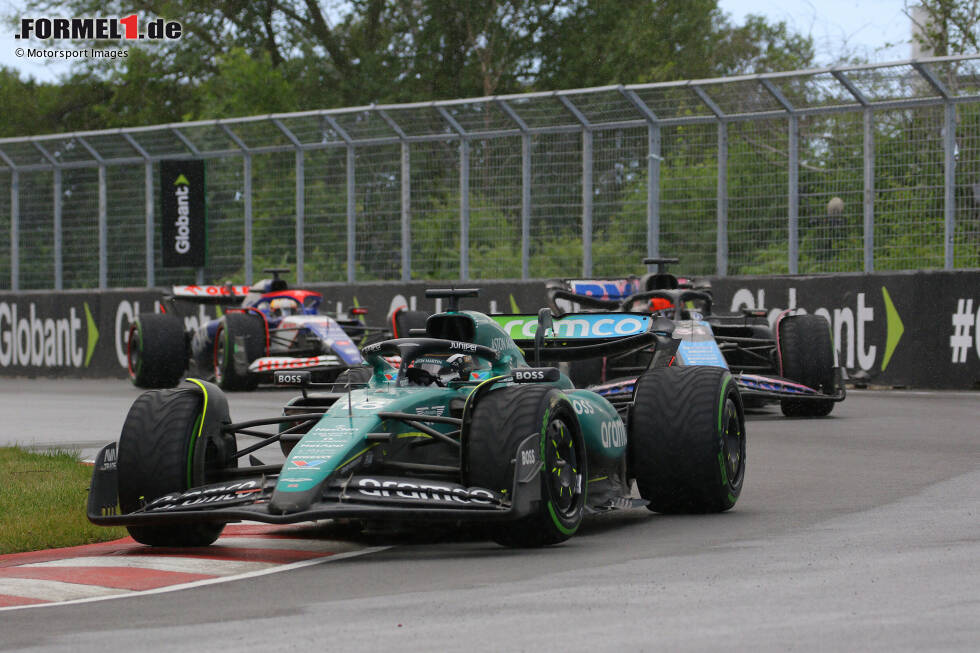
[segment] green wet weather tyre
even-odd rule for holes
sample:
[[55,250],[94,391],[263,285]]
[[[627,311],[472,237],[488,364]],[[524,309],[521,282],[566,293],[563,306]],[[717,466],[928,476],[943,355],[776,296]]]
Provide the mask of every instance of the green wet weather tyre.
[[177,385],[185,371],[188,358],[186,337],[182,320],[174,315],[145,313],[139,315],[129,328],[127,338],[127,364],[129,377],[135,386],[143,388],[169,388]]
[[214,343],[214,370],[216,383],[224,390],[252,390],[258,385],[258,379],[246,369],[241,369],[235,363],[235,355],[238,348],[243,347],[245,368],[252,362],[266,353],[266,329],[263,317],[256,313],[227,313],[219,324]]
[[[828,323],[823,317],[812,315],[795,315],[785,317],[778,324],[781,376],[828,394],[836,393],[834,348]],[[805,400],[783,399],[780,403],[783,414],[792,417],[822,417],[830,414],[834,406],[834,400]]]
[[539,474],[542,498],[534,513],[516,521],[495,523],[489,526],[489,537],[502,545],[514,547],[537,547],[559,543],[574,535],[582,522],[586,501],[587,457],[584,441],[572,403],[561,391],[546,385],[524,385],[496,390],[481,398],[474,409],[472,426],[464,452],[470,485],[491,489],[509,496],[513,493],[515,457],[519,444],[529,436],[538,434],[540,460],[544,463]]
[[660,368],[646,372],[637,381],[629,428],[630,468],[642,498],[649,501],[648,508],[658,513],[677,514],[722,512],[735,506],[744,482],[746,445],[743,406],[734,380],[728,369],[706,366]]
[[[126,417],[120,436],[118,458],[118,491],[120,507],[124,515],[135,511],[154,499],[172,492],[178,492],[219,480],[218,471],[236,466],[234,437],[230,435],[210,436],[201,433],[203,397],[195,388],[180,387],[173,389],[147,391],[137,398]],[[126,526],[130,534],[139,543],[154,546],[207,546],[216,540],[225,525],[221,523],[193,523],[152,526]],[[222,421],[231,422],[226,414]]]

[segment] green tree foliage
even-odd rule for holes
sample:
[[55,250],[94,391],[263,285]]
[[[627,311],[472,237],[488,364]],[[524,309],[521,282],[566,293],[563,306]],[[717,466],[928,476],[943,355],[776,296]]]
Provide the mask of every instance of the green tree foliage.
[[905,13],[915,25],[918,31],[916,38],[921,45],[934,56],[941,56],[974,53],[980,50],[980,0],[916,0],[912,2],[905,0]]
[[[717,0],[483,0],[351,0],[347,2],[317,2],[313,0],[204,0],[150,0],[136,11],[143,24],[157,17],[181,22],[184,31],[180,40],[78,44],[85,47],[126,48],[127,57],[82,59],[73,64],[71,76],[53,85],[22,80],[9,70],[0,74],[0,104],[20,103],[2,125],[5,135],[163,123],[200,118],[481,96],[535,90],[706,77],[806,66],[812,58],[811,40],[756,16],[737,26],[717,8]],[[76,0],[65,3],[36,0],[26,4],[33,15],[124,16],[135,11],[129,3]]]
[[[57,83],[40,83],[0,68],[0,137],[385,103],[414,102],[541,90],[703,78],[809,67],[814,55],[810,38],[754,15],[737,25],[711,0],[257,0],[149,0],[136,11],[144,21],[158,16],[183,23],[184,37],[174,42],[124,44],[128,57],[81,60]],[[877,267],[897,270],[942,257],[942,244],[928,226],[942,222],[941,122],[925,111],[895,112],[875,123]],[[855,270],[863,266],[860,199],[861,133],[841,128],[843,117],[815,117],[800,144],[800,272]],[[729,128],[729,247],[732,273],[786,272],[788,148],[784,122],[776,120],[771,136],[740,125]],[[664,129],[660,173],[660,252],[681,257],[688,273],[714,271],[717,182],[716,126],[693,125]],[[474,144],[471,154],[469,273],[474,278],[506,278],[520,275],[519,146]],[[595,162],[593,259],[599,275],[633,272],[646,249],[646,130],[625,147],[606,145],[609,154]],[[531,276],[578,275],[582,250],[580,189],[554,188],[553,169],[574,170],[578,136],[562,147],[534,146]],[[400,269],[400,179],[398,146],[381,145],[357,152],[357,275],[359,279],[396,278]],[[440,161],[424,170],[426,188],[412,181],[412,276],[449,279],[458,276],[460,243],[457,143],[448,143],[432,156]],[[253,269],[294,264],[295,182],[290,154],[253,157]],[[305,278],[315,280],[346,279],[345,221],[346,203],[343,154],[317,164],[308,152],[306,187],[308,223],[331,223],[330,234],[306,233]],[[220,277],[240,279],[244,180],[239,160],[209,166],[209,216],[214,246],[210,265]],[[937,54],[977,51],[979,0],[923,0],[927,18],[922,35]],[[126,3],[73,0],[67,3],[29,2],[34,15],[124,16],[135,11]],[[980,216],[974,210],[957,212],[956,265],[977,266]],[[793,104],[834,104],[827,87],[786,78],[780,88]],[[970,193],[980,172],[957,165],[957,206],[974,206]],[[761,91],[726,96],[728,111],[754,110],[773,99]],[[974,106],[957,107],[958,138],[974,138],[979,121]],[[837,224],[824,220],[830,191],[844,193],[849,209]],[[679,110],[695,101],[685,88],[663,99]],[[955,91],[962,82],[951,65],[941,77]],[[481,170],[496,170],[513,181],[489,184]],[[413,144],[413,177],[423,169]],[[43,286],[50,275],[46,269],[35,276]],[[37,251],[46,266],[51,254]]]

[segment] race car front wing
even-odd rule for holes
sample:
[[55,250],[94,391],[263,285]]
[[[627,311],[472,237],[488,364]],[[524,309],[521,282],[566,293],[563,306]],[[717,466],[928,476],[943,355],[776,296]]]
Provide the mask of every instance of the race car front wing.
[[541,499],[540,460],[536,454],[539,447],[538,434],[525,438],[516,451],[513,489],[505,495],[486,488],[470,487],[449,481],[381,475],[330,476],[324,484],[320,500],[306,510],[278,514],[271,511],[269,502],[278,475],[254,475],[170,493],[152,500],[136,511],[125,514],[119,513],[116,443],[107,444],[96,457],[87,508],[89,521],[99,525],[158,525],[199,522],[230,522],[249,520],[274,524],[285,524],[333,518],[407,519],[440,520],[512,520],[531,514]]

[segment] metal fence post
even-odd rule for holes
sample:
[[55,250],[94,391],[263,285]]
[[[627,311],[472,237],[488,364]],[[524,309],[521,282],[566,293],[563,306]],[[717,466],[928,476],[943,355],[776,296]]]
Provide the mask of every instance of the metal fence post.
[[728,134],[726,117],[723,111],[700,86],[692,85],[692,89],[715,116],[718,126],[717,194],[716,207],[716,275],[726,277],[728,265],[728,196],[727,179],[728,157]]
[[659,241],[660,237],[660,170],[662,158],[661,153],[661,130],[658,124],[649,124],[648,129],[648,167],[647,190],[647,257],[660,257]]
[[945,105],[944,128],[944,268],[948,270],[953,269],[955,254],[955,231],[956,227],[955,204],[956,145],[956,109],[953,103],[948,101]]
[[593,234],[593,135],[591,129],[583,128],[582,138],[583,142],[582,163],[583,167],[582,186],[582,226],[583,248],[582,274],[586,277],[592,276],[593,264],[592,252]]
[[347,237],[347,281],[352,284],[356,279],[355,261],[356,257],[356,219],[355,152],[354,145],[348,144],[346,148],[346,188],[347,192],[346,213]]
[[875,155],[874,136],[874,118],[872,108],[866,107],[863,113],[863,158],[864,162],[863,173],[863,213],[864,271],[869,273],[874,271],[874,195],[875,191],[874,176]]
[[470,220],[470,198],[469,194],[470,176],[470,146],[469,141],[465,136],[461,136],[460,147],[460,177],[459,181],[460,187],[460,280],[465,281],[469,279],[469,242]]
[[591,123],[583,113],[564,95],[555,93],[559,100],[582,125],[582,241],[583,247],[582,274],[587,277],[592,275],[593,265],[592,254],[593,232],[593,195],[594,191],[593,178],[593,136]]
[[296,250],[296,283],[301,286],[304,282],[305,252],[305,161],[303,149],[297,149],[295,156],[296,180],[295,185],[296,201],[296,223],[295,228]]
[[863,234],[864,272],[872,272],[874,268],[874,139],[873,111],[869,100],[841,70],[832,70],[831,73],[859,103],[863,108],[863,142],[862,146],[863,162]]
[[356,201],[355,170],[355,152],[353,140],[350,136],[333,117],[328,114],[321,114],[323,121],[340,136],[346,146],[346,258],[346,275],[348,283],[353,283],[356,278],[355,264],[356,254]]
[[283,133],[296,149],[294,170],[295,176],[295,240],[296,284],[304,284],[305,250],[305,163],[303,146],[300,140],[277,118],[272,118],[271,122]]
[[956,221],[955,210],[956,206],[955,191],[956,157],[956,109],[949,89],[933,72],[919,61],[912,61],[911,65],[943,100],[944,114],[943,140],[944,162],[944,269],[953,269],[955,261],[955,233]]
[[62,221],[63,217],[62,202],[62,171],[60,167],[55,167],[53,171],[53,212],[54,258],[55,290],[63,290],[63,228]]
[[521,177],[522,181],[521,190],[521,279],[529,279],[530,244],[531,236],[530,232],[531,212],[531,186],[532,182],[531,167],[532,160],[531,135],[525,130],[521,136],[522,140],[521,159]]
[[402,249],[401,256],[401,281],[407,281],[411,279],[411,215],[410,211],[411,197],[411,186],[410,177],[411,173],[410,158],[410,148],[408,142],[403,139],[401,143],[401,245]]
[[797,274],[799,270],[798,266],[799,262],[799,118],[795,115],[790,115],[788,122],[789,153],[788,186],[788,270],[790,274]]
[[244,233],[245,281],[246,285],[251,285],[253,281],[252,242],[252,228],[253,224],[252,205],[252,157],[250,153],[246,152],[243,156],[244,198]]
[[154,238],[154,196],[153,163],[148,158],[144,166],[145,214],[145,262],[146,282],[147,286],[155,285]]
[[459,134],[460,140],[460,245],[460,279],[464,281],[469,279],[469,242],[470,220],[470,196],[469,192],[470,170],[470,144],[466,131],[452,115],[442,106],[436,106],[437,111],[446,122]]
[[107,213],[107,191],[106,166],[103,162],[99,164],[98,171],[98,228],[99,266],[98,277],[99,289],[107,289],[108,259],[108,236]]
[[620,87],[619,92],[639,110],[648,123],[647,132],[648,147],[647,162],[647,203],[646,210],[647,224],[646,253],[647,257],[659,257],[660,223],[660,169],[662,160],[661,151],[661,131],[658,117],[639,96],[635,91]]
[[728,197],[727,178],[728,156],[728,136],[727,123],[723,120],[718,121],[718,156],[717,201],[716,274],[720,276],[726,276],[728,265]]

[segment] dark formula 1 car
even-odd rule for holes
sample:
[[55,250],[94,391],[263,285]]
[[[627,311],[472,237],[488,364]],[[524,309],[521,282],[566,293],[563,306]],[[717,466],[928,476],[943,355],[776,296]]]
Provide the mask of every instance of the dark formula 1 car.
[[[547,283],[549,306],[558,314],[574,304],[586,310],[612,310],[645,312],[670,318],[678,322],[673,335],[681,339],[675,364],[721,366],[732,370],[747,405],[758,405],[778,400],[786,416],[826,416],[845,395],[842,368],[838,367],[829,324],[821,316],[780,314],[771,329],[764,311],[745,311],[739,314],[724,314],[713,311],[710,283],[675,277],[666,271],[666,265],[677,262],[676,258],[644,259],[644,264],[658,266],[657,272],[617,279],[559,280]],[[630,385],[610,382],[634,377],[647,366],[652,351],[641,351],[571,363],[568,373],[577,385],[595,385],[602,394],[629,391]]]
[[[642,505],[661,513],[702,513],[726,511],[736,504],[745,476],[745,433],[741,397],[729,371],[718,367],[665,367],[677,350],[670,320],[629,313],[590,314],[551,321],[548,308],[536,316],[494,316],[457,309],[459,297],[475,295],[475,290],[428,291],[427,296],[449,298],[450,311],[428,317],[425,336],[389,340],[364,347],[366,386],[343,393],[312,392],[307,372],[277,371],[278,382],[303,385],[303,395],[290,401],[279,417],[232,423],[225,397],[215,385],[191,378],[176,389],[147,391],[129,410],[118,442],[107,446],[97,455],[88,504],[88,519],[101,525],[125,525],[136,540],[149,545],[207,545],[217,538],[225,523],[246,520],[280,524],[328,518],[405,523],[482,521],[493,540],[513,547],[560,543],[576,532],[585,514]],[[535,363],[626,351],[637,348],[655,348],[654,367],[639,377],[630,396],[608,399],[588,390],[576,389],[556,367],[528,367],[524,350],[533,351]],[[281,447],[288,457],[282,465],[263,464],[253,453],[268,445]],[[568,319],[580,319],[596,328],[565,337]],[[510,338],[503,324],[523,319],[521,339]],[[630,496],[634,478],[642,500]],[[393,355],[401,358],[397,369],[387,362]]]
[[[250,287],[220,286],[175,286],[172,295],[165,299],[166,313],[142,314],[130,325],[127,343],[128,371],[133,384],[145,388],[174,387],[189,369],[192,374],[214,379],[221,388],[229,390],[252,390],[259,382],[271,382],[273,371],[281,369],[309,369],[321,380],[331,380],[344,370],[364,363],[356,343],[370,331],[360,320],[363,309],[353,309],[350,315],[329,316],[319,312],[322,295],[314,291],[291,289],[279,275],[287,269],[268,269],[274,278],[260,281]],[[223,305],[222,315],[194,329],[187,330],[179,307],[186,303]]]

